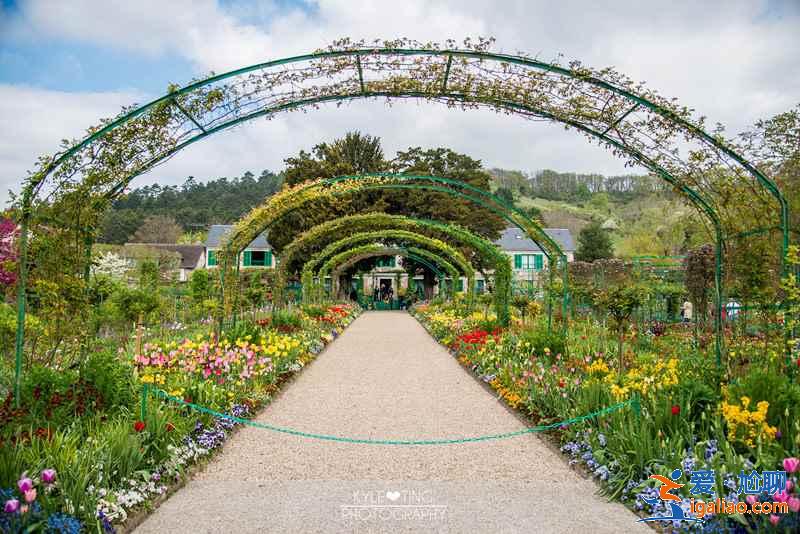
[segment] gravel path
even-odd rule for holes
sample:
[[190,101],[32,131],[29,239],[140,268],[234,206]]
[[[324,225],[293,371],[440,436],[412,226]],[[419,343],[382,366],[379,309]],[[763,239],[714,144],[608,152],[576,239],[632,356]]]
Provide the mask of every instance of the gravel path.
[[[160,532],[558,532],[651,532],[628,510],[597,495],[597,486],[570,469],[563,458],[535,435],[488,442],[432,446],[384,446],[317,441],[250,427],[240,430],[208,467],[168,500],[136,530],[141,533]],[[258,420],[312,432],[353,437],[415,439],[459,437],[505,432],[523,428],[521,422],[475,380],[405,312],[368,312],[362,315],[259,416]]]

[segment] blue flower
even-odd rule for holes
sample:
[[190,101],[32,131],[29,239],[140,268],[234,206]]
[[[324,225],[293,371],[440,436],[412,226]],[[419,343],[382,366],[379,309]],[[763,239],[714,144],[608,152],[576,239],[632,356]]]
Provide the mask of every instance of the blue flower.
[[599,477],[601,481],[606,481],[609,477],[610,473],[608,468],[604,465],[602,465],[594,471],[595,475]]
[[103,530],[107,534],[116,534],[116,531],[113,526],[111,522],[108,518],[102,511],[98,511],[97,518],[101,521]]
[[58,533],[63,534],[79,534],[82,528],[82,523],[74,517],[66,514],[58,513],[54,513],[48,517],[46,525],[46,532],[49,534],[54,534]]

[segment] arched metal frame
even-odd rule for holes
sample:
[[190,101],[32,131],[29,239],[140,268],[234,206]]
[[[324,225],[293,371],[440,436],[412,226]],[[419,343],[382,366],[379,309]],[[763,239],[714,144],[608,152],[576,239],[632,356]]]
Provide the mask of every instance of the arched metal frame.
[[369,222],[371,228],[383,230],[405,230],[417,232],[424,230],[445,235],[450,239],[474,251],[479,256],[492,265],[498,278],[495,289],[495,306],[498,318],[504,316],[500,306],[508,306],[508,299],[499,298],[503,292],[510,293],[510,288],[502,284],[502,270],[507,270],[510,277],[510,258],[493,243],[482,237],[460,226],[432,220],[412,218],[401,215],[392,215],[384,213],[371,212],[364,214],[351,215],[325,222],[302,234],[283,249],[280,263],[277,268],[276,285],[278,289],[288,282],[288,270],[296,255],[303,251],[305,247],[320,241],[327,242],[328,238],[345,228],[351,228],[363,222]]
[[[718,166],[731,172],[745,187],[756,185],[777,201],[780,221],[782,267],[789,241],[788,204],[775,185],[721,136],[707,133],[687,108],[682,108],[609,69],[596,71],[575,63],[567,67],[526,57],[487,52],[484,42],[465,50],[431,45],[424,47],[402,40],[367,48],[361,43],[339,42],[328,50],[258,64],[199,80],[135,109],[128,109],[115,119],[107,122],[41,164],[22,189],[18,296],[17,367],[15,388],[18,396],[24,329],[28,234],[35,198],[49,184],[57,191],[75,192],[88,175],[91,183],[79,194],[99,194],[106,204],[124,192],[130,181],[200,139],[258,117],[269,117],[283,111],[360,98],[421,98],[463,108],[484,107],[533,119],[553,120],[576,128],[633,162],[642,163],[663,178],[669,176],[708,202],[708,198],[685,183],[703,184],[703,172]],[[722,237],[726,232],[717,231],[717,258],[721,264]],[[761,225],[771,216],[756,213],[755,217]],[[747,220],[732,213],[726,221]],[[329,81],[328,87],[316,83],[316,77]],[[129,140],[122,146],[114,143],[116,137]],[[720,278],[718,274],[716,292],[721,295]],[[716,213],[722,205],[708,205]],[[55,174],[55,184],[46,179]],[[371,78],[384,73],[385,79]]]
[[[339,252],[346,247],[357,245],[365,245],[371,243],[377,243],[383,240],[398,241],[410,241],[417,248],[429,250],[438,254],[445,254],[454,261],[461,272],[467,279],[467,294],[471,296],[473,292],[473,288],[475,272],[468,260],[458,251],[440,240],[405,230],[382,230],[369,232],[360,232],[331,243],[321,251],[307,261],[302,272],[313,277],[313,270],[328,258]],[[317,282],[322,284],[322,279]]]
[[427,250],[414,247],[387,247],[380,245],[372,245],[363,250],[353,249],[342,252],[328,259],[321,267],[319,273],[320,278],[324,278],[330,272],[335,269],[340,271],[357,262],[372,257],[397,255],[405,257],[412,255],[425,259],[436,264],[450,275],[452,284],[451,291],[455,294],[455,283],[459,273],[458,269],[446,259],[435,253]]
[[[225,303],[229,302],[226,281],[236,275],[231,268],[239,263],[232,261],[251,241],[289,213],[293,213],[308,203],[328,195],[332,199],[339,196],[372,189],[415,189],[436,191],[468,200],[488,209],[517,227],[538,244],[549,260],[551,280],[555,275],[556,269],[561,269],[563,279],[562,290],[562,328],[566,331],[568,296],[567,258],[558,245],[537,223],[515,207],[508,205],[492,194],[460,181],[435,176],[386,173],[350,175],[304,183],[282,191],[271,197],[240,220],[221,246],[220,260],[222,268],[221,300]],[[464,193],[460,189],[467,189],[471,194]],[[546,241],[540,240],[539,235],[546,237]]]

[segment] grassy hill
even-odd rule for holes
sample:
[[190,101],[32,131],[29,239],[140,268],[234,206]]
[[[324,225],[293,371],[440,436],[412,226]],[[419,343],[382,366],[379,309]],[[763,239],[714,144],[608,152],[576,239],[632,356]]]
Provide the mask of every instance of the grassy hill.
[[[683,200],[667,189],[636,186],[639,177],[632,177],[630,191],[605,192],[578,191],[572,199],[556,199],[537,196],[536,188],[531,186],[524,173],[492,168],[493,181],[492,187],[495,192],[504,187],[512,192],[516,206],[525,209],[534,208],[540,212],[543,223],[546,227],[568,228],[576,238],[581,229],[592,221],[599,221],[609,228],[617,257],[629,257],[643,255],[676,255],[684,253],[687,249],[709,241],[710,237],[702,219],[692,207],[685,204]],[[569,191],[561,191],[560,196],[570,196]],[[564,176],[574,177],[574,175],[563,173]],[[641,177],[643,181],[651,177]],[[592,174],[593,181],[598,178]]]

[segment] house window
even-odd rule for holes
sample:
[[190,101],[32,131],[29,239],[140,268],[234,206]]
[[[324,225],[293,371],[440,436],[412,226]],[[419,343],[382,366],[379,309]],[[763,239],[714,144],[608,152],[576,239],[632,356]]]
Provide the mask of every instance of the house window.
[[212,266],[216,266],[217,264],[216,250],[209,250],[207,256],[207,266],[211,267]]
[[456,289],[458,292],[463,292],[464,290],[464,282],[462,278],[460,278],[457,280]]
[[540,254],[514,254],[514,268],[520,270],[536,270],[538,271],[543,269],[543,256]]
[[394,256],[388,256],[386,257],[381,257],[377,259],[376,266],[379,267],[395,267],[395,263],[396,259]]
[[485,280],[481,279],[477,279],[479,280],[476,280],[476,292],[480,294],[484,292],[485,288]]
[[271,251],[257,251],[255,250],[251,251],[247,250],[244,252],[243,265],[245,267],[267,267],[272,265],[272,255]]

